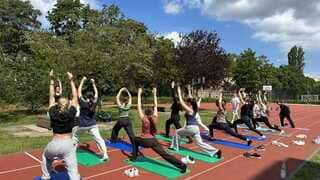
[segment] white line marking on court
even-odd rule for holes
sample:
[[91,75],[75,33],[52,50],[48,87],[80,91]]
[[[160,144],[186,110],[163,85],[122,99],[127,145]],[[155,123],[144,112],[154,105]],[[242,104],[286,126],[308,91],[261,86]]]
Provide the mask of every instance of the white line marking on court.
[[36,161],[41,164],[43,162],[37,158],[29,153],[25,151],[24,154]]
[[[217,165],[205,170],[187,178],[185,179],[188,180],[189,180],[199,176],[208,172],[214,169],[215,169],[220,166],[224,165],[233,161],[239,158],[240,157],[242,157],[242,154],[241,154],[239,155],[238,155],[231,159],[221,163]],[[307,127],[309,127],[317,124],[320,123],[320,122],[315,122],[311,124],[306,126]],[[298,130],[296,130],[292,132],[288,135],[292,135],[300,131]],[[275,140],[278,141],[284,138],[287,138],[285,137],[281,137]],[[269,142],[265,144],[267,146],[272,143],[270,142]]]
[[10,170],[0,172],[0,175],[14,172],[25,170],[37,167],[40,167],[40,165],[32,165],[34,166],[30,166],[22,168],[21,168]]

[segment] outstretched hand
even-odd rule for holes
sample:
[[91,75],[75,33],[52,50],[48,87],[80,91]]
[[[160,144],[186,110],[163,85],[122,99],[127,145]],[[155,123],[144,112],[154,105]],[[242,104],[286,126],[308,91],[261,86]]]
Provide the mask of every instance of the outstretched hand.
[[174,88],[175,87],[175,83],[176,82],[172,81],[171,86],[171,88]]
[[52,78],[53,78],[53,77],[54,72],[52,68],[51,71],[49,73],[49,77]]
[[155,96],[157,93],[157,88],[154,87],[152,91],[152,92]]
[[67,72],[68,78],[70,81],[73,80],[74,77],[72,73],[71,72]]

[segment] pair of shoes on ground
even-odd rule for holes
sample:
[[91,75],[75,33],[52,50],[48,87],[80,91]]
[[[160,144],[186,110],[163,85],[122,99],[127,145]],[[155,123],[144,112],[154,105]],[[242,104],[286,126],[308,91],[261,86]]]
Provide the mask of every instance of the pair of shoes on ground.
[[125,172],[124,172],[127,176],[132,177],[140,176],[139,175],[139,170],[136,168],[135,167],[125,170]]
[[304,146],[305,145],[305,141],[301,140],[293,140],[293,142],[292,140],[293,144],[300,146]]
[[256,147],[256,150],[261,151],[265,151],[266,147],[265,149],[265,145],[260,145]]
[[285,144],[277,141],[275,139],[273,142],[272,140],[272,145],[276,145],[275,146],[288,148],[288,145]]
[[257,153],[251,153],[247,152],[243,154],[244,157],[251,158],[261,159],[261,155]]
[[301,139],[306,139],[307,137],[307,135],[303,134],[299,134],[295,136],[296,138]]

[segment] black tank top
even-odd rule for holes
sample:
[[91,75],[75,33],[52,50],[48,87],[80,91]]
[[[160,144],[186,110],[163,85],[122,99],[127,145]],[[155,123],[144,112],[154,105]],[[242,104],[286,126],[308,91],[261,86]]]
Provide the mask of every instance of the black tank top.
[[49,109],[49,113],[51,124],[52,130],[53,128],[53,133],[60,134],[71,133],[74,126],[75,117],[76,113],[76,108],[72,106],[65,112],[60,112],[58,106],[54,106]]

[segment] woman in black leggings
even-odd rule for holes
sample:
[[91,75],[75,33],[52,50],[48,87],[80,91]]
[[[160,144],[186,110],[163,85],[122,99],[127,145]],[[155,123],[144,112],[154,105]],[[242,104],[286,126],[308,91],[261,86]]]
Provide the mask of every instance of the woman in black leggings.
[[280,129],[276,126],[272,126],[268,118],[269,112],[268,113],[268,108],[266,104],[267,102],[266,96],[264,94],[264,99],[265,103],[261,98],[261,92],[260,90],[257,99],[257,103],[255,105],[254,109],[254,113],[253,124],[255,129],[258,122],[263,122],[268,128],[273,129],[280,132],[281,135],[282,133],[283,135],[284,131]]
[[225,108],[226,102],[222,100],[222,93],[220,93],[219,100],[216,101],[216,106],[218,107],[218,111],[211,124],[208,126],[210,131],[210,138],[214,139],[213,138],[213,129],[222,130],[231,135],[232,136],[236,137],[244,141],[247,141],[248,147],[253,142],[244,136],[233,131],[232,129],[226,120],[225,114],[226,112],[226,106]]
[[170,118],[166,121],[165,131],[165,135],[168,137],[169,137],[170,131],[170,127],[173,123],[176,129],[180,129],[182,127],[179,121],[180,121],[180,117],[179,113],[182,108],[181,109],[181,105],[178,100],[175,94],[175,82],[173,81],[171,85],[171,93],[173,101],[172,105],[171,106],[171,114]]
[[235,132],[238,132],[237,127],[238,124],[244,124],[252,131],[256,133],[262,137],[262,138],[266,138],[265,137],[260,131],[256,130],[252,124],[253,114],[253,101],[250,101],[247,97],[246,102],[245,102],[242,97],[241,90],[239,92],[239,97],[242,104],[243,104],[241,108],[241,118],[235,121],[234,120],[233,126],[235,130]]

